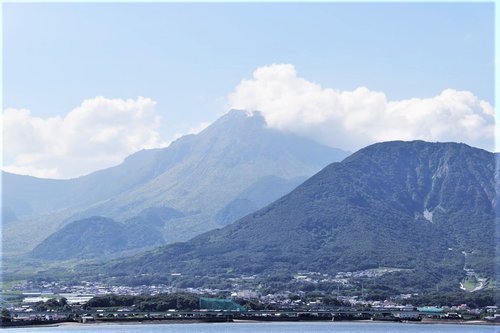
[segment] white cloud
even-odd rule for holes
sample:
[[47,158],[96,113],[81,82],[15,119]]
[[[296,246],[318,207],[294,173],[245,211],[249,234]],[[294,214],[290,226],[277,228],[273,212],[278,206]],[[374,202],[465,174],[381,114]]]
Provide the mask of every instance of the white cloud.
[[103,97],[96,97],[85,101],[66,115],[47,118],[33,117],[30,110],[7,108],[2,115],[3,131],[3,155],[4,170],[16,173],[33,175],[41,177],[64,178],[79,176],[95,170],[118,164],[128,155],[141,149],[165,146],[167,142],[163,141],[158,131],[161,119],[155,109],[156,102],[148,98],[139,97],[135,99],[107,99]]
[[247,110],[261,111],[270,127],[289,131],[312,138],[329,145],[355,151],[362,147],[375,142],[393,140],[409,140],[420,139],[430,141],[450,141],[463,142],[492,151],[494,147],[494,132],[495,128],[494,109],[489,103],[482,101],[470,92],[448,89],[433,97],[393,101],[389,101],[383,92],[372,91],[365,87],[358,88],[353,91],[341,91],[324,87],[299,77],[293,65],[287,64],[274,64],[256,69],[251,80],[243,80],[228,97],[229,108]]

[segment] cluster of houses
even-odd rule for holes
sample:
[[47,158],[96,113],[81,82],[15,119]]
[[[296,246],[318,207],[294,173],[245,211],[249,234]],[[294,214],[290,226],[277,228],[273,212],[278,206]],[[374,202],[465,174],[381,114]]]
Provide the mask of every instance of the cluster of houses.
[[[165,285],[119,286],[108,285],[101,283],[84,281],[76,285],[69,285],[57,282],[44,282],[36,283],[30,282],[14,286],[11,291],[15,291],[21,295],[21,300],[15,304],[4,304],[13,315],[12,320],[48,320],[55,321],[68,319],[66,314],[60,314],[53,312],[41,313],[36,310],[36,305],[52,298],[64,298],[66,303],[74,309],[84,306],[92,297],[111,294],[124,295],[132,295],[147,294],[152,295],[164,293],[187,292],[202,295],[224,295],[233,299],[254,300],[269,308],[285,310],[295,309],[312,310],[323,310],[329,308],[328,304],[323,304],[323,297],[319,296],[315,298],[307,297],[305,292],[283,292],[271,294],[264,294],[253,289],[240,289],[247,282],[251,282],[253,277],[243,277],[234,281],[234,286],[239,288],[231,291],[214,289],[198,288],[192,288],[180,289]],[[419,311],[429,314],[435,313],[435,317],[451,319],[461,319],[463,314],[483,318],[487,320],[500,321],[500,312],[497,307],[492,305],[481,309],[471,309],[465,303],[450,307],[428,307],[418,308]],[[402,294],[394,301],[368,301],[356,296],[339,296],[335,298],[347,307],[354,308],[368,308],[374,310],[385,310],[389,309],[402,311],[418,309],[410,305],[404,305],[411,294]],[[313,272],[297,274],[294,279],[315,281],[330,277]],[[380,272],[362,272],[359,274],[380,274]],[[347,278],[347,276],[335,277],[337,278]]]

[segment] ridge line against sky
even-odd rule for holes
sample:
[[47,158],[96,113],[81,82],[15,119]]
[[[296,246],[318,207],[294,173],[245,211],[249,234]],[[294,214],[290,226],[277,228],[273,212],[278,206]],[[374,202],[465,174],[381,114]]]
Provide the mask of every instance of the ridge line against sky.
[[[181,134],[198,132],[231,107],[260,109],[270,126],[297,133],[336,147],[353,150],[375,141],[398,139],[454,140],[493,150],[494,112],[494,38],[493,4],[259,4],[88,4],[2,4],[4,18],[4,168],[11,171],[46,177],[68,178],[117,164],[136,149],[165,146]],[[411,116],[403,114],[401,107],[421,108],[425,105],[424,110]],[[269,85],[279,87],[271,95],[265,92]],[[379,127],[382,122],[391,130]],[[184,22],[197,22],[189,27]]]

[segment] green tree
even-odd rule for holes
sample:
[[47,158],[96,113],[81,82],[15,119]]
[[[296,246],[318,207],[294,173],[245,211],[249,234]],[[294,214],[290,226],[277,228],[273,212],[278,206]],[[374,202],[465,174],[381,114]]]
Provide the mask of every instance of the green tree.
[[66,307],[64,306],[68,305],[67,300],[65,297],[62,297],[61,299],[60,297],[59,304],[61,307]]
[[0,322],[10,322],[11,320],[11,316],[10,311],[6,308],[2,308],[0,315]]

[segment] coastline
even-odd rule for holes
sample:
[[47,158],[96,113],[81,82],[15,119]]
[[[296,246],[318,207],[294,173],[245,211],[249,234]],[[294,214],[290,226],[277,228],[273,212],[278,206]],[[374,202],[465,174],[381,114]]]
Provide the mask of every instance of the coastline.
[[[277,323],[285,321],[267,321],[240,319],[228,321],[215,321],[185,320],[138,320],[116,321],[98,321],[83,323],[71,321],[57,323],[39,324],[41,323],[32,324],[1,326],[0,328],[46,327],[82,327],[97,326],[126,325],[134,326],[137,325],[157,325],[180,324],[191,324],[214,323],[253,324],[270,323],[275,322]],[[373,320],[353,320],[331,321],[327,320],[321,321],[309,321],[312,322],[331,322],[333,326],[337,323],[364,323],[381,324],[390,322],[391,323],[404,325],[407,324],[434,325],[440,325],[481,326],[500,326],[500,322],[492,322],[481,320],[466,321],[460,320],[439,320],[426,318],[421,321],[410,321],[404,322]],[[295,321],[295,322],[299,323],[309,322],[307,321]],[[286,323],[293,323],[294,321],[290,321]]]

